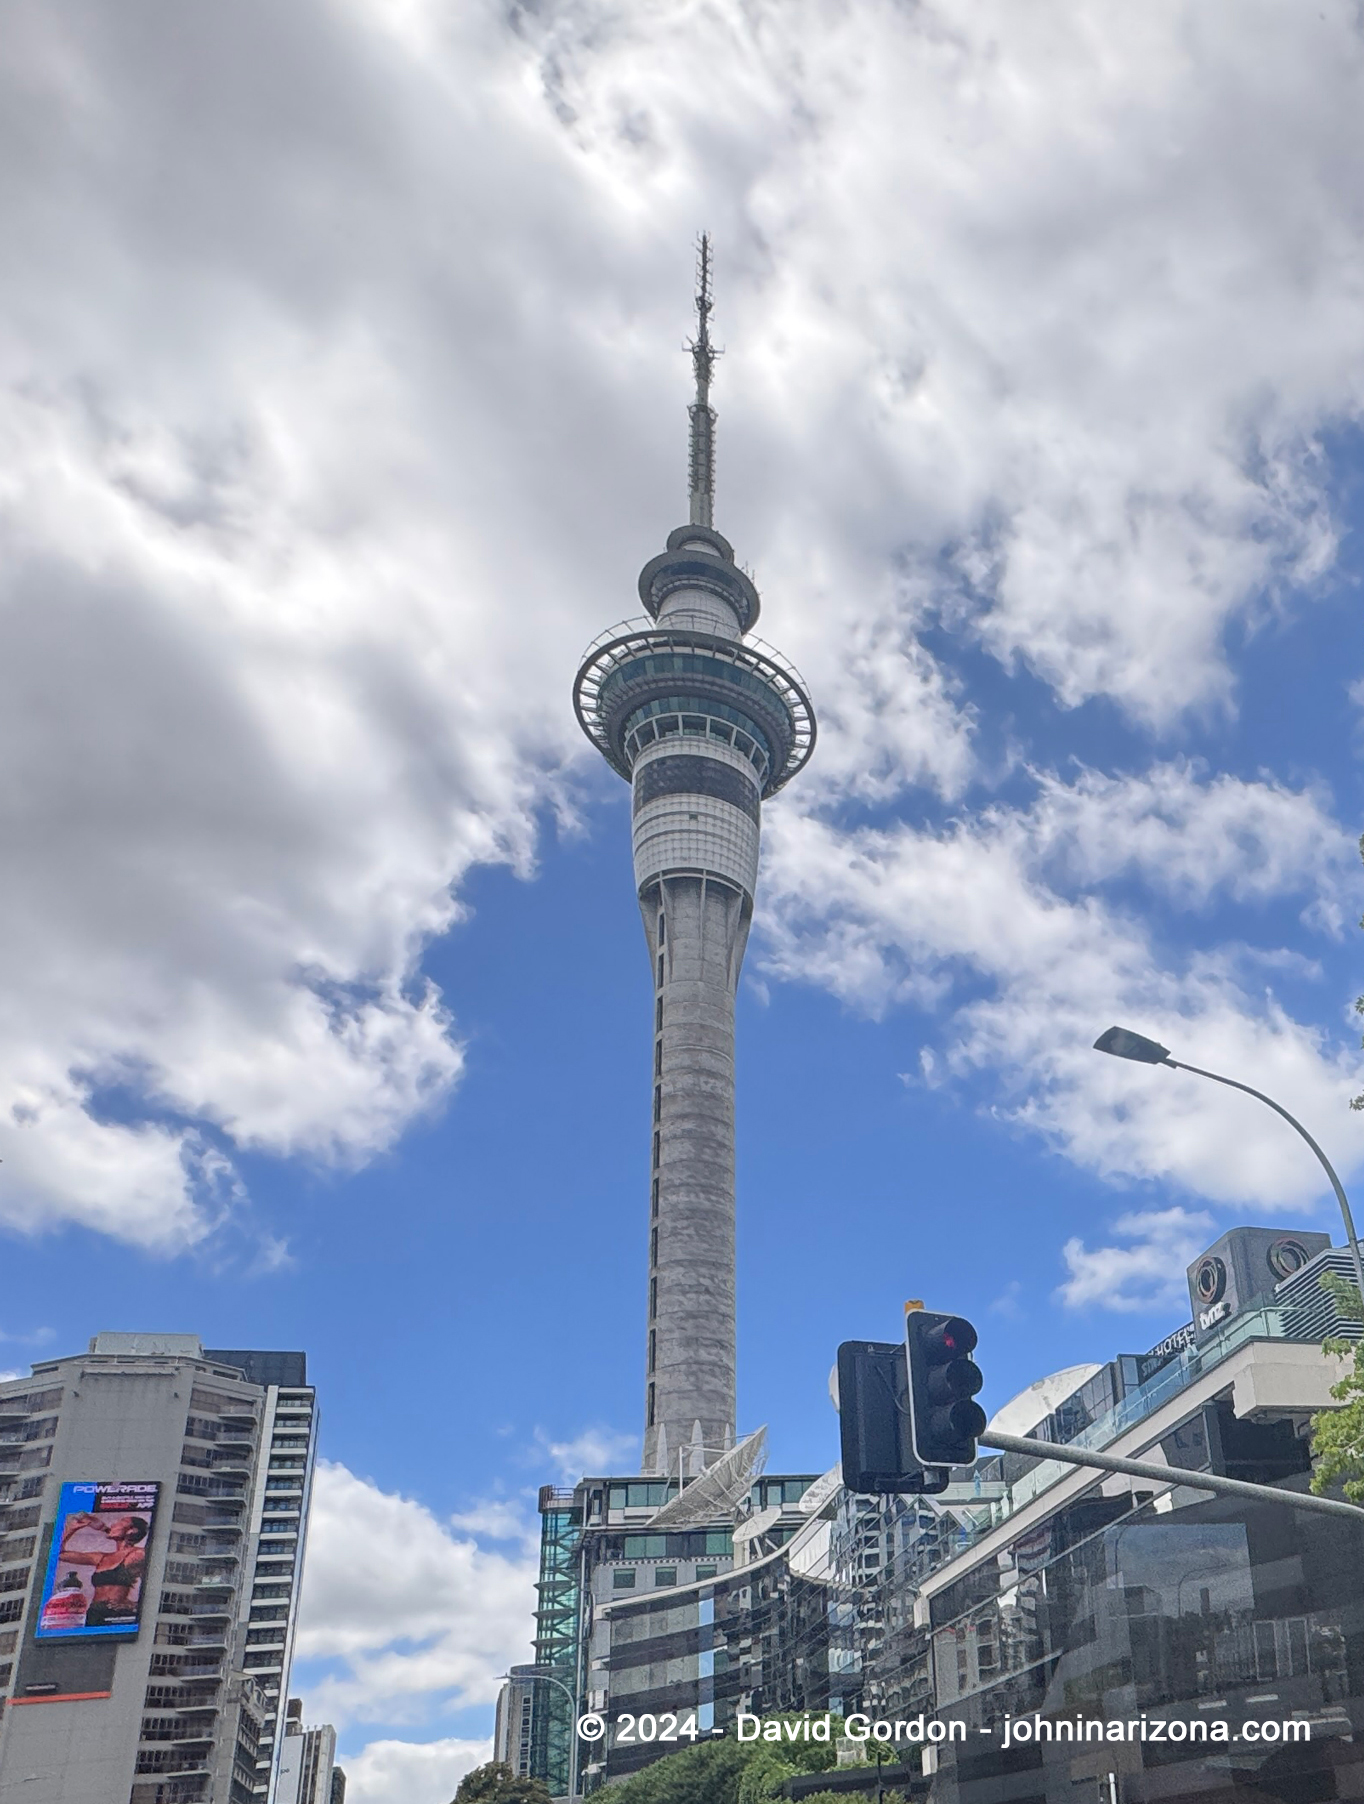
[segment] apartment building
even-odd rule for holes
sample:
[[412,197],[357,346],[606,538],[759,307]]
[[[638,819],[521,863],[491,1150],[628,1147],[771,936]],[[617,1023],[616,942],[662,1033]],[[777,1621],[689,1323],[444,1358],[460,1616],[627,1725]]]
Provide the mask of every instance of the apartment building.
[[0,1385],[0,1804],[249,1804],[268,1798],[277,1765],[277,1727],[291,1656],[316,1436],[315,1399],[302,1353],[208,1350],[193,1335],[101,1333],[85,1353],[35,1364],[30,1377]]

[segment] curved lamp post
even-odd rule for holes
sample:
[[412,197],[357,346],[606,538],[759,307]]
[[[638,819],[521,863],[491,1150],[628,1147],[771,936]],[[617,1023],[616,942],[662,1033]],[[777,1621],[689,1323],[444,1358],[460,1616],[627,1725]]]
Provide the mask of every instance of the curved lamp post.
[[1300,1122],[1272,1098],[1244,1083],[1174,1059],[1168,1050],[1157,1042],[1121,1027],[1112,1026],[1094,1042],[1094,1049],[1125,1059],[1188,1071],[1255,1097],[1289,1123],[1313,1151],[1328,1177],[1341,1209],[1347,1244],[1351,1252],[1361,1303],[1364,1307],[1364,1268],[1347,1195],[1339,1178],[1319,1144]]

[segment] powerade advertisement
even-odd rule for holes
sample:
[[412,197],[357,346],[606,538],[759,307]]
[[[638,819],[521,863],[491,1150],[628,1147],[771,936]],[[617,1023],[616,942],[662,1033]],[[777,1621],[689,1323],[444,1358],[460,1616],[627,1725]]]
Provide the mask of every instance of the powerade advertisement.
[[38,1642],[136,1636],[140,1625],[143,1582],[160,1488],[159,1483],[67,1482],[62,1487],[35,1634]]

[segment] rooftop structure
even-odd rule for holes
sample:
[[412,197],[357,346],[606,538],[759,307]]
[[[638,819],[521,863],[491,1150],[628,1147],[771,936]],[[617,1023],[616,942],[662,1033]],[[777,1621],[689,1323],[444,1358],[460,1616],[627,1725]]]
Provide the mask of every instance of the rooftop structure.
[[336,1731],[330,1724],[308,1727],[303,1724],[301,1699],[289,1699],[284,1735],[280,1739],[279,1761],[275,1792],[269,1804],[343,1804],[346,1776],[335,1763]]
[[756,588],[713,523],[715,422],[709,391],[717,352],[710,339],[711,271],[709,239],[699,245],[696,337],[691,344],[696,394],[690,409],[689,518],[640,572],[639,593],[648,617],[614,627],[590,648],[576,676],[574,698],[580,724],[608,762],[632,787],[634,875],[655,984],[648,1311],[643,1472],[685,1477],[697,1474],[734,1446],[736,1417],[735,1308],[734,1001],[755,899],[762,804],[802,768],[814,747],[815,719],[802,680],[784,660],[749,636],[761,606]]

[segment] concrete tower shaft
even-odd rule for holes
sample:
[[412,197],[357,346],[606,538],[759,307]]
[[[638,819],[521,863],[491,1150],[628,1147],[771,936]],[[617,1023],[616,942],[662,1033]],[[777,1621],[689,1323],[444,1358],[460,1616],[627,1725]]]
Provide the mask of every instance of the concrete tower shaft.
[[774,793],[808,760],[816,734],[813,714],[800,677],[776,654],[747,637],[759,613],[759,594],[711,522],[714,415],[709,406],[709,256],[703,239],[691,455],[691,519],[642,570],[638,590],[651,619],[624,623],[590,647],[575,683],[575,703],[584,731],[632,787],[633,872],[654,976],[654,1012],[647,1365],[643,1471],[695,1473],[734,1444],[736,1424],[735,1314],[734,1003],[756,892],[762,799]]

